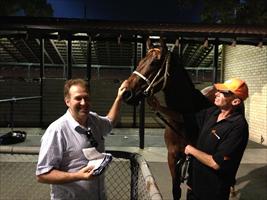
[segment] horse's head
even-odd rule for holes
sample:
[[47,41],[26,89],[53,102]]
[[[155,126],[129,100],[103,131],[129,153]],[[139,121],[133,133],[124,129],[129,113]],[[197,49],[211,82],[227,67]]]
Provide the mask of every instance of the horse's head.
[[128,80],[128,89],[124,92],[123,96],[123,100],[128,104],[137,105],[141,99],[145,97],[150,96],[157,92],[163,88],[167,78],[168,71],[167,67],[168,63],[168,50],[166,44],[160,39],[160,45],[156,47],[153,46],[149,39],[147,45],[148,50],[146,55],[139,63],[136,69],[130,76],[127,80]]

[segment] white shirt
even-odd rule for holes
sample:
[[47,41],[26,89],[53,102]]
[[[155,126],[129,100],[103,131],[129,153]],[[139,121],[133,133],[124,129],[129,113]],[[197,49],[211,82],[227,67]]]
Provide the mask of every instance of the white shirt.
[[[88,161],[81,150],[84,148],[92,147],[86,135],[80,133],[82,129],[78,122],[77,123],[68,110],[64,115],[55,121],[48,127],[41,140],[41,146],[37,165],[36,174],[37,175],[43,174],[48,172],[54,168],[61,171],[69,172],[73,172],[77,171],[88,164]],[[78,181],[62,184],[51,184],[51,199],[54,200],[88,200],[86,199],[95,200],[99,200],[106,199],[105,195],[104,180],[104,174],[91,180],[85,181]],[[110,132],[112,128],[111,119],[101,116],[95,113],[91,112],[88,115],[88,129],[91,129],[94,137],[98,144],[97,149],[100,152],[104,152],[104,136]]]

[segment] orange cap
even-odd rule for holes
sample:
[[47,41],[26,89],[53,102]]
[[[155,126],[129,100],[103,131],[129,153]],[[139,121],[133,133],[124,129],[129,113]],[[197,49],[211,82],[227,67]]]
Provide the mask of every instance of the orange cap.
[[248,88],[246,82],[242,80],[237,78],[233,78],[228,80],[223,83],[220,83],[214,84],[215,88],[220,91],[231,91],[233,93],[242,100],[244,101],[248,96]]

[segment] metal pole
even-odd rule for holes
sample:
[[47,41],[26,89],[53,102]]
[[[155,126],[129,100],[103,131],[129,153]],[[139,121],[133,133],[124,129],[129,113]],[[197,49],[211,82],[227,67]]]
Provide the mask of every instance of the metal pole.
[[218,64],[218,39],[216,38],[214,42],[214,49],[213,64],[213,83],[216,83],[217,82],[217,78]]
[[[144,129],[145,119],[145,99],[142,99],[140,103],[139,116],[139,136],[140,142],[139,147],[142,149],[144,149],[144,137],[145,133]],[[146,54],[146,43],[147,42],[143,41],[143,45],[142,50],[143,58]]]
[[[42,38],[40,38],[40,96],[43,97],[43,89],[44,85],[43,84],[44,68],[44,39]],[[42,127],[43,127],[43,98],[40,98],[40,111],[39,126]]]
[[91,67],[92,69],[91,64],[92,64],[91,61],[92,60],[91,53],[92,52],[91,45],[91,37],[92,36],[88,35],[89,37],[87,43],[87,78],[89,86],[90,88],[90,84],[89,84],[91,80]]
[[68,75],[67,79],[71,79],[72,77],[72,41],[70,37],[68,39],[68,44],[67,42],[68,46],[67,50],[68,60],[68,72],[67,77]]
[[14,111],[14,103],[12,100],[10,103],[10,118],[9,127],[11,128],[11,132],[13,132],[14,123],[14,119],[13,115]]
[[144,113],[145,109],[145,101],[143,98],[140,103],[139,118],[140,118],[139,121],[140,126],[139,127],[139,137],[140,141],[139,139],[140,142],[139,147],[142,149],[144,149],[144,133],[145,135],[144,131],[145,115]]
[[[134,56],[134,60],[133,64],[134,66],[134,70],[136,69],[137,63],[137,47],[138,49],[137,44],[137,35],[135,35],[135,43]],[[137,127],[136,120],[136,116],[137,118],[136,114],[137,112],[136,105],[134,105],[133,108],[133,122],[132,126],[133,128]]]

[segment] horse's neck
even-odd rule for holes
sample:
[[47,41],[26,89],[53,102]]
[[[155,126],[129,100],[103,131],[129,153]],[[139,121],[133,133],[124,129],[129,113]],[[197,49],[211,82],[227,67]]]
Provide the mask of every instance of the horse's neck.
[[[172,54],[170,62],[169,75],[166,87],[165,86],[164,92],[166,105],[173,110],[180,112],[184,112],[183,107],[188,107],[187,104],[192,104],[191,102],[192,98],[191,95],[193,88],[194,90],[194,86],[192,83],[190,78],[189,78],[187,73],[181,65],[181,62],[179,62],[179,57],[176,55]],[[186,108],[187,111],[190,108]]]
[[179,59],[177,55],[173,55],[175,56],[171,59],[170,66],[169,79],[165,89],[164,90],[165,100],[167,107],[168,107],[175,111],[182,113],[194,112],[208,106],[208,102],[206,98],[202,95],[200,91],[196,90],[194,85],[186,70],[181,65],[181,64],[178,59]]

